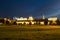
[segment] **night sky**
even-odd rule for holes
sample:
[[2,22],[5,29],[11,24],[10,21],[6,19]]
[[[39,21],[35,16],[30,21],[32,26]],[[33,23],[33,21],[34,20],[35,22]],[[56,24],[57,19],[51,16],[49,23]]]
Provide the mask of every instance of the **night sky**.
[[42,16],[43,14],[45,17],[56,16],[60,16],[60,0],[0,0],[0,17],[11,17],[11,18],[15,16],[17,17],[21,17],[21,16],[25,17],[32,16],[36,18],[38,18]]

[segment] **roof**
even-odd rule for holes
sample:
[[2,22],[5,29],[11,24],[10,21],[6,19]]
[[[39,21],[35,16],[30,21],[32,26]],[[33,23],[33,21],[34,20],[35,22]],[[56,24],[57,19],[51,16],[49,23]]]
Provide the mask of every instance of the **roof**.
[[57,18],[57,16],[49,16],[51,17],[47,17],[50,18]]

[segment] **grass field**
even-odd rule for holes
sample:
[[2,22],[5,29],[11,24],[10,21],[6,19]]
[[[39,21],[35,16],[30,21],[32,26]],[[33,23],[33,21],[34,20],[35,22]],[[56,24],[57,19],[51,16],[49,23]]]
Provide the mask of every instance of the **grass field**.
[[12,25],[8,25],[6,26],[0,26],[0,40],[60,40],[60,26],[54,26],[46,25],[48,26],[35,25],[23,25],[17,26],[19,25],[14,25],[10,26]]

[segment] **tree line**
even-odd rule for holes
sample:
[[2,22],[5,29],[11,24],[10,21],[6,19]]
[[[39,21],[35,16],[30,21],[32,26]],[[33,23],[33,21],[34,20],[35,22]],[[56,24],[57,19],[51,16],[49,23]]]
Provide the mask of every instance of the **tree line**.
[[[60,25],[60,20],[58,18],[55,22],[57,23],[55,24],[52,22],[54,21],[50,21],[46,18],[47,19],[42,20],[44,19],[35,19],[34,21],[38,22],[43,21],[44,21],[44,25],[48,25],[48,21],[49,23],[49,25],[56,25]],[[11,24],[8,20],[0,19],[0,23],[2,23],[8,25],[12,25],[10,24],[15,25],[16,25],[16,21],[13,21]],[[31,25],[31,21],[29,24]],[[35,24],[39,24],[41,23],[37,23]],[[54,24],[52,24],[52,23],[53,23]]]

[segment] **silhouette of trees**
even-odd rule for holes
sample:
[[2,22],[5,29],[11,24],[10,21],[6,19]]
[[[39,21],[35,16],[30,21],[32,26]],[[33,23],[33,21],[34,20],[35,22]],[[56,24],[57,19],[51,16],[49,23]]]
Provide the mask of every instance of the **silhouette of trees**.
[[14,21],[13,24],[16,25],[17,25],[16,21]]
[[6,24],[10,24],[10,22],[8,21],[6,21]]
[[52,25],[52,21],[50,21],[49,25]]
[[57,20],[56,21],[57,25],[60,25],[60,23],[59,19]]
[[48,23],[48,19],[46,19],[48,18],[44,19],[44,24],[47,25]]
[[31,21],[30,23],[29,21],[29,25],[32,25]]
[[4,23],[4,19],[0,19],[0,23]]

